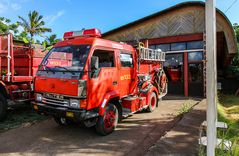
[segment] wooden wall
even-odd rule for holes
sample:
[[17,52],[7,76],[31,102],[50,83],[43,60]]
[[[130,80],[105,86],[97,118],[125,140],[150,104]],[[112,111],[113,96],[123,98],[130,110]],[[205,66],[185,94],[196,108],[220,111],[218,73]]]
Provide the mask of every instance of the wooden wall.
[[[203,5],[187,6],[188,5],[175,9],[170,10],[144,21],[140,23],[138,22],[125,28],[116,30],[111,33],[105,33],[104,38],[116,41],[128,41],[145,39],[154,38],[160,38],[170,36],[175,36],[189,34],[201,33],[205,32],[205,9]],[[224,46],[228,48],[223,51],[227,54],[225,55],[235,54],[237,50],[236,42],[234,32],[231,25],[227,19],[219,12],[217,12],[217,32],[223,32],[225,37],[226,42]],[[223,42],[219,42],[220,44]]]

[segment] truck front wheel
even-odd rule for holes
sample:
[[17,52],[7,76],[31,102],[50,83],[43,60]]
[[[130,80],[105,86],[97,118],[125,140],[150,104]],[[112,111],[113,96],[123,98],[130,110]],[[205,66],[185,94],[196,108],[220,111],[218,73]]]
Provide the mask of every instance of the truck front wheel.
[[110,103],[109,103],[105,110],[104,115],[99,117],[97,122],[96,125],[96,129],[97,133],[104,136],[109,134],[113,132],[115,129],[118,123],[119,114],[116,106]]
[[157,102],[157,100],[158,102],[157,97],[155,92],[153,92],[150,94],[149,105],[147,109],[148,112],[153,112],[156,108]]
[[0,94],[0,121],[4,120],[6,116],[7,112],[7,102],[3,95]]

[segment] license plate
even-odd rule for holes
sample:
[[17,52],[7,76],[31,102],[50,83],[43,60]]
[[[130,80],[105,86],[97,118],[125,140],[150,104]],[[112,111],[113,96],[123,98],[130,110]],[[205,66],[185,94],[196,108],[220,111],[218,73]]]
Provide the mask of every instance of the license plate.
[[72,112],[66,112],[66,116],[69,117],[74,117],[74,113]]

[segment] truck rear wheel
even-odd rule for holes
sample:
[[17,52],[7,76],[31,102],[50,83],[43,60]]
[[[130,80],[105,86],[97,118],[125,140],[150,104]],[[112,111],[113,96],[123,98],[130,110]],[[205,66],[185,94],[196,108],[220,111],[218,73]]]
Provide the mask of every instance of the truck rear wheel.
[[6,118],[7,110],[7,102],[3,95],[0,94],[0,121],[2,121]]
[[150,94],[149,105],[147,109],[148,112],[153,112],[156,108],[157,102],[157,100],[158,102],[157,97],[155,92],[153,92]]
[[109,134],[113,132],[115,129],[118,123],[119,114],[116,106],[112,104],[109,103],[105,110],[104,115],[105,116],[100,116],[98,119],[97,123],[96,124],[96,129],[97,133],[104,136]]

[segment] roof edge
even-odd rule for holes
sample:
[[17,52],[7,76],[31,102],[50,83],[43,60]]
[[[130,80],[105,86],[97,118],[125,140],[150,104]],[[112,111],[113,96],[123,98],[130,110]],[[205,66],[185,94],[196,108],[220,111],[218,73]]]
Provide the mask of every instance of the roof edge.
[[[112,33],[119,31],[123,29],[134,25],[138,23],[146,21],[161,14],[167,13],[167,12],[175,9],[180,8],[184,6],[194,5],[201,6],[205,7],[205,2],[199,1],[190,1],[186,2],[180,3],[165,9],[160,11],[144,17],[134,21],[121,26],[114,29],[108,31],[102,34],[102,37],[104,37]],[[217,12],[221,14],[227,21],[230,25],[232,29],[233,29],[233,28],[232,24],[228,18],[222,11],[217,8],[216,7]]]

